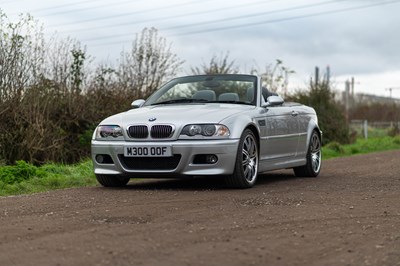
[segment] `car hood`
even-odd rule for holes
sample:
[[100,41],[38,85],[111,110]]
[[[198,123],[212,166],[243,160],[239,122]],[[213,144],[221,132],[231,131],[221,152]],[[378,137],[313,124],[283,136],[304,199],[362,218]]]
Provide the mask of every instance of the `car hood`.
[[104,120],[101,124],[116,124],[125,127],[132,124],[148,124],[150,123],[161,124],[165,123],[178,125],[196,123],[218,123],[224,119],[236,114],[254,109],[255,106],[232,104],[222,104],[214,103],[212,104],[193,104],[187,105],[183,104],[175,105],[164,105],[148,106],[132,110],[112,116]]

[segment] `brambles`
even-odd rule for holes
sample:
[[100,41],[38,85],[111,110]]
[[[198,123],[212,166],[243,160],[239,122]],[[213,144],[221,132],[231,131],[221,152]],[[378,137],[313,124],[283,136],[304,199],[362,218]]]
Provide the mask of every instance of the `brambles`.
[[123,54],[117,68],[101,64],[92,74],[90,67],[92,59],[78,41],[68,38],[63,40],[53,39],[47,44],[44,39],[42,29],[29,15],[21,17],[18,23],[9,22],[5,14],[0,12],[0,162],[7,164],[12,164],[19,159],[39,165],[49,161],[68,163],[73,163],[89,156],[91,133],[99,122],[109,115],[129,109],[131,101],[137,98],[145,98],[164,82],[176,73],[183,62],[173,53],[165,38],[159,37],[156,29],[144,29],[133,42],[132,50]]

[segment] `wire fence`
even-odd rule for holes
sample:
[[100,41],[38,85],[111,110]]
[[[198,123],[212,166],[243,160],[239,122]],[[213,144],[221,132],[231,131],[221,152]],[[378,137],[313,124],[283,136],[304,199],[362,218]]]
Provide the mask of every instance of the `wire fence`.
[[352,120],[349,125],[352,132],[354,132],[358,137],[362,137],[366,138],[373,137],[394,136],[400,134],[400,121],[377,122],[374,122],[366,120]]

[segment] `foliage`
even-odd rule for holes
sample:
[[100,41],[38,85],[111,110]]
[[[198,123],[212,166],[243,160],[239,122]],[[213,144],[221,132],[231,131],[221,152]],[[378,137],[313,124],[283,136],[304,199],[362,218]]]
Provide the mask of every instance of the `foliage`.
[[121,61],[118,70],[119,80],[125,89],[135,88],[134,92],[133,99],[146,98],[156,89],[161,86],[163,82],[176,74],[183,63],[176,55],[171,52],[171,46],[164,37],[159,37],[157,29],[153,28],[144,28],[141,33],[136,35],[136,38],[133,43],[131,51],[121,53]]
[[[17,38],[19,47],[24,47],[24,50],[13,50],[15,60],[19,60],[15,70],[6,68],[2,70],[6,78],[13,79],[13,84],[4,79],[1,88],[0,111],[0,158],[10,165],[17,160],[23,160],[37,164],[43,163],[47,161],[74,162],[78,161],[82,156],[86,157],[89,153],[88,147],[82,148],[78,140],[81,132],[87,129],[90,124],[86,116],[87,112],[82,112],[86,105],[85,101],[90,99],[85,97],[81,91],[81,87],[84,75],[83,68],[85,53],[76,41],[59,47],[75,48],[68,52],[58,50],[57,54],[64,54],[69,57],[61,59],[56,57],[57,61],[50,64],[45,55],[38,46],[44,46],[44,40],[32,37],[42,35],[34,21],[29,18],[22,23],[12,24],[2,30],[12,43],[15,38],[16,32],[26,32],[21,38]],[[62,62],[71,63],[68,67],[50,69],[52,65],[63,66]],[[7,47],[1,45],[0,54],[7,53]],[[26,56],[26,54],[33,55],[36,60]],[[25,66],[30,71],[18,72],[20,70],[25,70]],[[9,60],[7,57],[2,60]]]
[[388,134],[388,135],[393,137],[399,135],[400,135],[400,130],[398,125],[396,122],[393,127],[389,129]]
[[374,121],[374,122],[381,121],[387,122],[388,121],[400,121],[400,105],[394,102],[392,103],[372,103],[368,104],[366,103],[357,105],[351,109],[350,114],[350,120],[368,120],[369,122]]
[[325,149],[329,149],[335,152],[335,153],[342,154],[344,153],[344,150],[341,144],[335,141],[331,142],[324,146]]
[[220,54],[220,56],[214,55],[213,56],[210,60],[208,64],[203,62],[203,64],[199,67],[191,67],[191,70],[192,74],[196,75],[209,74],[235,74],[239,72],[239,68],[235,65],[235,61],[229,59],[229,52],[226,52],[226,55]]
[[0,196],[34,193],[55,189],[59,189],[73,187],[78,187],[95,185],[97,183],[93,173],[91,160],[87,160],[78,164],[69,166],[56,164],[46,164],[40,167],[38,167],[23,161],[18,161],[15,165],[3,166],[0,167]]
[[93,74],[88,71],[91,58],[79,42],[69,38],[62,40],[55,38],[48,43],[44,40],[41,27],[30,16],[22,17],[18,23],[9,23],[7,17],[0,11],[0,161],[10,165],[21,159],[38,165],[49,161],[73,163],[89,156],[92,132],[100,121],[111,114],[127,110],[134,99],[146,97],[177,72],[182,63],[170,50],[165,38],[159,37],[156,29],[144,29],[133,42],[132,52],[121,54],[121,61],[116,69],[107,65],[100,65]]
[[316,110],[319,121],[319,125],[323,133],[323,143],[324,145],[330,142],[335,141],[343,144],[350,142],[349,127],[341,107],[334,100],[334,95],[331,91],[327,82],[321,82],[316,85],[311,82],[309,91],[299,91],[290,97],[290,100],[311,106]]
[[358,154],[364,154],[374,152],[386,151],[389,150],[400,149],[400,136],[392,137],[387,136],[385,137],[373,138],[365,139],[361,138],[356,140],[356,142],[351,144],[341,145],[336,142],[329,143],[322,148],[323,155],[323,159],[328,159],[337,157],[348,156]]
[[278,93],[286,97],[287,95],[287,91],[288,81],[289,75],[295,73],[294,71],[289,69],[289,68],[284,66],[282,60],[276,59],[275,64],[268,64],[265,69],[266,70],[261,71],[254,68],[251,73],[261,76],[262,82],[262,86],[268,88],[268,90]]
[[[9,22],[6,16],[2,13],[0,8],[0,104],[5,101],[11,100],[16,101],[21,97],[27,87],[33,84],[40,73],[43,63],[43,58],[44,54],[43,45],[44,40],[42,31],[37,22],[29,15],[24,16],[20,15],[20,20],[16,23]],[[4,108],[0,108],[0,114],[6,111]]]

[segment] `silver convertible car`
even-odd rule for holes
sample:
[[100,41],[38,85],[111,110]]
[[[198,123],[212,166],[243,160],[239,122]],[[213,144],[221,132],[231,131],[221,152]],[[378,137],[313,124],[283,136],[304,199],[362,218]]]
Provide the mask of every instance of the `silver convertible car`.
[[108,117],[100,123],[93,134],[92,145],[92,156],[96,178],[100,184],[107,187],[122,186],[126,185],[132,177],[154,177],[159,178],[193,176],[222,176],[230,187],[247,188],[254,186],[259,173],[276,169],[293,168],[295,175],[315,177],[319,174],[321,166],[321,134],[316,113],[313,108],[295,103],[287,103],[278,95],[270,92],[261,86],[261,78],[253,75],[224,74],[222,75],[200,75],[175,78],[164,85],[146,100],[134,100],[131,110]]

